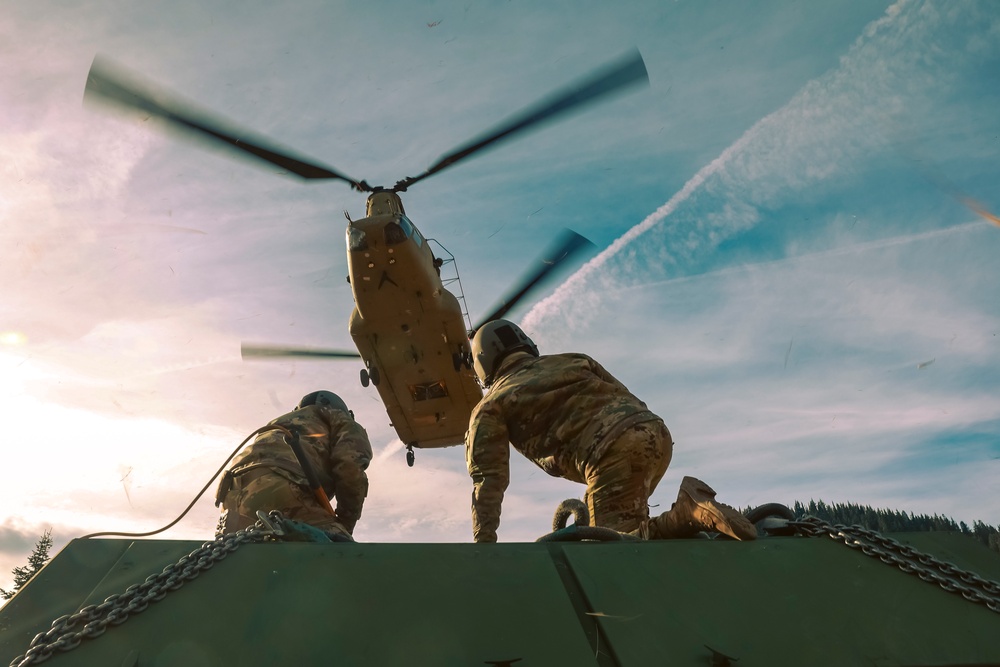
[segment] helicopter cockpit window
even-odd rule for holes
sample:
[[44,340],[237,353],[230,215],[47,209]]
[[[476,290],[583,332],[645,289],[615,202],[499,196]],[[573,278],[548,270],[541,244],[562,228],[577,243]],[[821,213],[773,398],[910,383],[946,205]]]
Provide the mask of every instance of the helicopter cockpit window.
[[423,244],[423,239],[419,231],[404,217],[402,220],[406,222],[407,227],[405,228],[407,232],[414,240],[418,248]]
[[349,225],[347,232],[347,243],[350,251],[362,251],[368,249],[368,242],[364,231]]
[[395,222],[389,222],[384,228],[385,243],[389,246],[400,244],[407,239],[407,235],[403,227],[399,224]]
[[408,386],[411,396],[414,401],[422,401],[440,398],[446,398],[448,394],[447,388],[443,380],[440,380],[435,382],[431,382],[413,385]]

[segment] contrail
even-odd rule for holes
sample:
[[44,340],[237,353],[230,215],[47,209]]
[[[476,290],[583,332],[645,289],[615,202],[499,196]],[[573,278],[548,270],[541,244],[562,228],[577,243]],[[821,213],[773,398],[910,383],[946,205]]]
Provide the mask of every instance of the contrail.
[[677,276],[635,285],[631,285],[615,288],[615,293],[681,284],[695,280],[703,280],[714,277],[739,275],[748,271],[765,267],[778,267],[813,262],[840,256],[857,255],[870,251],[896,247],[986,229],[990,226],[981,220],[954,225],[949,227],[900,236],[896,236],[839,247],[800,254],[792,257],[744,263],[734,266],[729,266],[698,274]]
[[[931,2],[900,0],[862,31],[835,68],[806,84],[787,104],[759,120],[737,140],[684,184],[669,200],[581,268],[547,298],[537,303],[522,321],[527,330],[545,328],[547,322],[559,321],[561,329],[587,320],[602,302],[602,291],[678,277],[702,262],[724,241],[759,224],[770,208],[776,209],[812,188],[821,193],[839,186],[856,164],[885,153],[892,139],[879,130],[906,116],[929,123],[938,119],[931,115],[946,95],[940,88],[953,78],[946,76],[982,56],[963,49],[942,49],[929,54],[926,45],[951,34],[966,35],[968,40],[985,38],[998,22],[987,5],[968,5],[944,12]],[[979,40],[983,48],[995,42]]]
[[638,224],[630,229],[607,248],[588,262],[557,288],[553,294],[536,304],[524,317],[524,326],[530,329],[560,306],[565,299],[573,296],[583,288],[588,277],[594,275],[613,257],[617,256],[624,248],[650,230],[676,210],[678,206],[686,200],[704,184],[709,177],[721,171],[730,159],[744,149],[762,123],[758,123],[714,160],[703,168],[682,187],[673,197]]

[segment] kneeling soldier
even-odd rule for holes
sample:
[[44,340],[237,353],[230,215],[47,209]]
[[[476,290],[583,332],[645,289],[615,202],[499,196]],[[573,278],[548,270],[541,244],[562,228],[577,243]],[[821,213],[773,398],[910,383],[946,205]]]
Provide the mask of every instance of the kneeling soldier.
[[[339,396],[327,391],[316,391],[305,396],[293,411],[274,420],[268,424],[283,427],[264,432],[239,453],[220,483],[215,503],[222,506],[225,518],[224,532],[228,533],[252,525],[257,521],[256,512],[278,510],[287,518],[307,523],[334,536],[350,537],[361,515],[368,488],[366,470],[372,458],[372,451],[366,431],[354,420],[353,414]],[[337,500],[334,514],[310,491],[307,475],[288,442],[283,428],[297,435],[301,449],[327,496]]]

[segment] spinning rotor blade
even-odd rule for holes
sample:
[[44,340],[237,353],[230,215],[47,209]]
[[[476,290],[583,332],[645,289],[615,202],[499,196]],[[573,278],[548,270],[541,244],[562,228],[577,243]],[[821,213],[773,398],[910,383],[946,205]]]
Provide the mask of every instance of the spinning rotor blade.
[[611,93],[623,92],[627,87],[644,82],[648,84],[648,75],[641,55],[637,50],[624,59],[609,66],[529,108],[497,128],[446,155],[422,174],[399,181],[393,189],[397,191],[404,191],[413,184],[448,167],[493,144],[540,123],[550,120],[561,114],[595,101]]
[[584,248],[593,247],[593,243],[581,235],[570,230],[565,230],[559,240],[548,250],[540,261],[542,266],[533,273],[526,276],[520,284],[501,299],[500,304],[492,313],[482,319],[470,333],[470,337],[480,328],[488,322],[501,318],[556,269]]
[[164,121],[170,128],[185,130],[212,144],[223,145],[282,168],[305,179],[339,179],[347,182],[357,191],[370,191],[368,184],[347,177],[320,163],[296,155],[291,151],[251,133],[220,117],[194,107],[175,94],[141,81],[139,77],[112,63],[99,54],[94,60],[89,73],[84,96],[85,100],[99,101],[128,110],[138,111]]
[[290,348],[263,346],[257,346],[245,344],[241,344],[241,354],[244,359],[252,357],[267,357],[271,358],[288,357],[331,358],[362,358],[359,353],[349,351],[302,348]]
[[1000,217],[990,212],[981,206],[979,203],[972,199],[967,197],[963,197],[960,202],[981,217],[988,221],[1000,226]]

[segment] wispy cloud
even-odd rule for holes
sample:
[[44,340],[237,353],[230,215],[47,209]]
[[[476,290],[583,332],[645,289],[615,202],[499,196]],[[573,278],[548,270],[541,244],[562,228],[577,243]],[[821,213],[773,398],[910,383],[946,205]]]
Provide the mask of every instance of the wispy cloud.
[[939,12],[931,3],[903,0],[890,7],[883,18],[871,24],[832,71],[807,84],[789,103],[754,124],[745,134],[697,173],[673,197],[584,266],[549,297],[535,306],[523,320],[528,329],[551,327],[555,321],[583,321],[603,290],[617,285],[650,282],[669,276],[682,275],[729,239],[761,223],[769,209],[789,200],[826,192],[853,178],[859,161],[884,152],[894,139],[883,131],[901,117],[927,122],[928,108],[942,97],[943,74],[974,65],[976,61],[964,48],[927,50],[927,43],[937,43],[957,33],[984,48],[977,38],[997,30],[997,17],[980,5]]
[[[596,323],[572,344],[594,355],[667,421],[677,443],[671,471],[653,500],[668,504],[674,491],[669,481],[682,474],[703,475],[734,503],[748,504],[817,498],[889,503],[892,487],[908,489],[890,504],[898,508],[930,508],[917,492],[922,484],[936,498],[952,493],[947,506],[961,509],[956,516],[967,521],[1000,517],[1000,501],[982,495],[982,486],[945,485],[940,471],[971,456],[990,467],[989,437],[972,449],[961,443],[962,433],[994,433],[1000,410],[995,398],[1000,365],[995,352],[1000,320],[988,303],[995,293],[981,291],[995,273],[961,269],[988,264],[1000,240],[988,223],[980,221],[902,237],[611,291],[591,315]],[[936,271],[941,257],[950,258],[946,280]],[[932,357],[934,365],[917,368]]]

